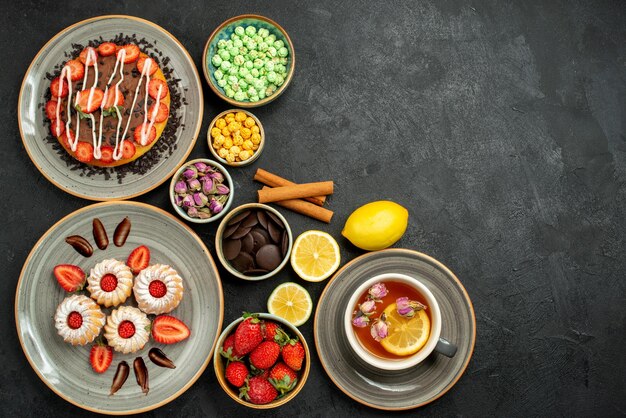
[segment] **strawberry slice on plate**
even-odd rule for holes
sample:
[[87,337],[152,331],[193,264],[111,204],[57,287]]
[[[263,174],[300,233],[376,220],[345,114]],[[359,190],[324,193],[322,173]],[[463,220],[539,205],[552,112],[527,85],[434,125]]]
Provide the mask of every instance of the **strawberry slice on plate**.
[[152,58],[146,57],[140,57],[137,62],[137,69],[141,75],[142,74],[143,74],[145,64],[149,61],[150,63],[150,68],[147,72],[147,75],[151,76],[153,74],[157,71],[158,67],[158,64]]
[[80,111],[84,113],[91,113],[98,109],[99,109],[104,97],[104,92],[98,88],[94,88],[90,102],[89,97],[91,93],[91,89],[82,90],[77,93],[77,105]]
[[117,51],[117,45],[111,42],[105,42],[99,45],[97,50],[100,56],[105,56],[103,57],[114,55]]
[[[165,104],[161,102],[155,116],[154,117],[154,121],[155,123],[159,123],[163,122],[168,118],[169,114],[169,110],[166,104]],[[149,120],[152,120],[154,114],[156,103],[155,103],[149,108],[148,112],[148,116]]]
[[141,140],[141,135],[142,129],[145,129],[147,133],[146,138],[146,142],[143,146],[150,144],[155,140],[156,136],[156,129],[153,125],[149,131],[148,130],[149,125],[147,122],[146,124],[142,124],[136,127],[134,133],[134,139],[136,143],[142,145]]
[[94,157],[94,152],[92,144],[85,142],[78,142],[77,147],[75,153],[78,160],[86,163],[92,161]]
[[134,274],[137,274],[148,266],[150,261],[150,252],[149,248],[143,245],[134,249],[130,254],[128,258],[126,263],[131,269]]
[[86,277],[85,273],[79,266],[68,264],[61,264],[54,267],[53,272],[56,279],[63,289],[68,292],[74,292],[83,288]]
[[108,164],[112,163],[114,159],[113,156],[114,149],[110,146],[102,146],[101,149],[101,153],[100,162],[104,164]]
[[[85,65],[90,66],[94,66],[97,60],[98,56],[97,50],[96,49],[91,47],[88,47],[82,50],[79,56],[79,60]],[[91,55],[91,59],[90,57],[89,62],[87,65],[88,56]],[[90,51],[93,51],[93,54],[90,54]]]
[[69,142],[70,138],[72,141],[75,139],[74,130],[70,129],[66,131],[58,138],[60,143],[66,148],[68,149],[72,148]]
[[[149,96],[156,100],[157,98],[164,99],[168,94],[169,90],[166,82],[160,79],[155,78],[149,81],[148,90]],[[161,89],[161,92],[159,96],[159,89]]]
[[47,118],[51,121],[56,119],[56,112],[58,104],[58,101],[54,100],[50,100],[46,103],[45,107],[45,111]]
[[52,97],[59,98],[63,98],[67,96],[69,92],[69,88],[68,84],[66,80],[61,80],[59,76],[51,80],[50,89]]
[[64,134],[65,128],[65,124],[61,119],[56,119],[52,121],[50,126],[51,132],[55,137],[59,137]]
[[77,81],[82,79],[85,71],[83,63],[79,60],[74,59],[67,62],[65,65],[66,66],[70,68],[70,77],[71,81]]
[[115,105],[119,106],[123,106],[125,101],[123,93],[118,89],[117,96],[117,101],[116,98],[115,88],[113,89],[107,90],[104,95],[103,102],[104,102],[103,109],[110,109]]
[[104,373],[108,369],[112,362],[113,354],[112,347],[105,345],[100,341],[92,346],[90,353],[90,362],[93,370],[97,373]]
[[167,344],[173,344],[184,340],[189,337],[191,333],[188,327],[180,320],[172,316],[166,315],[160,315],[154,319],[151,332],[154,340],[160,343]]
[[135,155],[136,151],[135,145],[130,141],[126,139],[123,143],[122,152],[122,158],[125,159],[129,159],[133,157]]
[[133,44],[128,44],[121,47],[120,51],[123,50],[125,51],[124,64],[132,63],[134,62],[139,58],[140,54],[140,50],[138,46]]

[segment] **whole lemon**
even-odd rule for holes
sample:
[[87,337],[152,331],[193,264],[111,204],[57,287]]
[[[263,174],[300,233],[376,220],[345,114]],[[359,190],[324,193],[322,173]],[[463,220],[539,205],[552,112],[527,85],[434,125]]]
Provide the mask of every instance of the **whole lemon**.
[[380,250],[390,246],[400,239],[405,232],[408,224],[408,211],[402,206],[396,203],[389,201],[376,201],[364,205],[356,209],[348,218],[342,231],[342,235],[359,248],[370,251]]

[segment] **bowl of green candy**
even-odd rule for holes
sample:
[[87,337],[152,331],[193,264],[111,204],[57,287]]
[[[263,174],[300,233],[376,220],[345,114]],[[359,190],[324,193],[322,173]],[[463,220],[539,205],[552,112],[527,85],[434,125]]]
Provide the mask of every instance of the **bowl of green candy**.
[[228,19],[215,29],[206,43],[203,55],[203,72],[211,89],[222,99],[235,106],[246,108],[262,106],[272,101],[282,94],[289,84],[294,74],[295,60],[294,48],[290,38],[283,28],[271,19],[259,15],[247,14]]

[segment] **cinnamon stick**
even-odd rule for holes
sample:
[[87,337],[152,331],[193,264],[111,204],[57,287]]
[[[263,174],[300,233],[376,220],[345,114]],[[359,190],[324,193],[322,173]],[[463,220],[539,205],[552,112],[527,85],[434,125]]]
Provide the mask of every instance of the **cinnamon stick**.
[[[333,211],[327,209],[300,199],[289,199],[291,200],[278,201],[274,203],[285,208],[298,213],[329,224],[333,215]],[[264,190],[270,189],[269,187],[265,186],[261,189]]]
[[[259,182],[271,187],[292,186],[297,184],[260,168],[258,168],[253,179]],[[306,200],[319,206],[323,206],[327,197],[322,195],[322,196],[309,197],[303,198]]]
[[333,192],[333,181],[323,181],[325,182],[304,183],[292,186],[283,186],[279,187],[262,189],[258,191],[258,199],[259,203],[267,203],[301,198],[332,194]]

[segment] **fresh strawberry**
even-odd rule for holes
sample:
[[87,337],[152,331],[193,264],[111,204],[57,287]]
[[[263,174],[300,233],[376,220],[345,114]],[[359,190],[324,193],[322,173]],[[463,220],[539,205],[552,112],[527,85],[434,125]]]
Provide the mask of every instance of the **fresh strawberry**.
[[249,358],[251,365],[258,369],[268,369],[272,367],[276,362],[280,354],[280,345],[273,341],[263,341],[250,353]]
[[229,363],[225,371],[225,376],[229,383],[238,388],[242,387],[245,383],[245,381],[248,376],[248,369],[244,363],[239,361],[235,361]]
[[137,144],[142,144],[141,139],[141,134],[143,128],[146,132],[146,142],[143,146],[150,144],[155,140],[156,136],[156,130],[154,126],[153,126],[148,130],[149,123],[145,123],[140,125],[135,128],[134,135],[134,139]]
[[271,369],[269,376],[269,380],[272,385],[282,394],[286,393],[292,390],[295,386],[297,382],[297,373],[283,362],[280,362]]
[[55,77],[51,82],[50,86],[50,90],[52,97],[57,98],[63,98],[67,96],[69,92],[69,88],[68,84],[66,80],[61,81],[60,77]]
[[128,258],[126,263],[131,269],[134,274],[138,274],[142,270],[149,266],[150,259],[150,250],[144,244],[134,249],[130,254]]
[[63,289],[69,292],[74,292],[83,288],[86,276],[83,270],[77,266],[69,264],[62,264],[54,267],[54,276]]
[[64,134],[65,128],[65,124],[63,121],[59,119],[54,119],[56,120],[52,121],[50,126],[51,132],[55,137],[59,137]]
[[134,323],[128,320],[123,320],[118,327],[118,333],[121,338],[126,338],[124,339],[130,338],[134,335],[136,331]]
[[77,147],[75,153],[78,160],[82,162],[88,162],[92,161],[94,156],[94,152],[92,144],[85,142],[78,142]]
[[130,141],[126,139],[123,143],[122,152],[122,158],[125,159],[129,159],[133,157],[135,155],[136,151],[135,145]]
[[236,352],[242,355],[248,354],[253,350],[263,341],[263,337],[261,327],[261,323],[257,315],[254,314],[244,313],[244,319],[238,326],[235,332],[235,346]]
[[58,139],[61,144],[64,145],[65,148],[70,149],[71,147],[70,142],[69,144],[69,139],[74,140],[75,137],[74,132],[72,129],[68,129],[70,130],[65,131]]
[[146,74],[150,76],[156,72],[158,68],[158,64],[152,58],[146,57],[140,57],[137,62],[137,69],[141,75],[143,73],[145,64],[149,59],[150,63],[150,68]]
[[155,110],[156,102],[151,106],[148,111],[148,119],[151,120],[154,118],[154,123],[159,123],[163,122],[168,119],[169,114],[169,110],[166,104],[161,102],[158,109],[155,116]]
[[261,370],[263,369],[253,369],[252,371],[252,375],[261,377],[265,379],[269,379],[270,371],[269,369]]
[[108,369],[112,362],[113,354],[112,347],[105,345],[101,342],[98,342],[92,346],[90,353],[90,362],[93,370],[97,373],[104,373]]
[[234,346],[235,342],[235,335],[231,333],[225,340],[222,347],[220,354],[227,359],[231,361],[239,360],[242,356],[237,353]]
[[111,292],[115,290],[117,287],[118,281],[115,275],[108,273],[110,274],[106,274],[101,278],[100,283],[100,287],[103,291],[107,292]]
[[[88,47],[82,50],[79,56],[79,59],[83,64],[87,66],[91,66],[95,65],[96,62],[98,57],[98,54],[96,49],[91,47]],[[87,63],[88,57],[90,55],[89,61],[88,65]],[[91,51],[93,51],[93,54],[90,54],[90,50]]]
[[[168,87],[166,82],[160,79],[154,78],[149,83],[148,88],[148,92],[151,97],[156,100],[159,96],[161,100],[168,95]],[[161,89],[160,97],[159,94],[159,89]]]
[[176,318],[168,315],[160,315],[155,318],[152,325],[152,336],[155,341],[165,344],[171,344],[179,342],[189,337],[191,333],[188,327],[183,322]]
[[150,282],[149,287],[149,294],[155,298],[160,298],[164,296],[167,292],[167,288],[165,284],[161,281],[159,280],[154,280]]
[[45,112],[48,119],[52,121],[56,119],[57,116],[56,113],[58,102],[59,101],[54,100],[50,100],[46,103],[45,108]]
[[270,321],[264,321],[264,323],[262,327],[263,329],[264,337],[265,341],[275,341],[275,336],[277,335],[277,331],[281,329],[280,327],[277,323]]
[[113,162],[114,160],[113,155],[114,151],[113,147],[109,146],[102,146],[101,149],[101,153],[100,162],[104,164],[109,164]]
[[75,60],[70,60],[64,65],[70,68],[70,77],[71,81],[77,81],[82,79],[84,75],[85,71],[83,63],[79,60],[73,59]]
[[119,106],[123,106],[125,101],[123,93],[118,89],[117,98],[117,102],[115,99],[115,88],[108,90],[104,93],[103,104],[104,102],[103,109],[110,109],[115,105]]
[[91,100],[88,99],[91,93],[91,89],[82,90],[77,93],[77,105],[80,111],[87,114],[91,113],[100,108],[104,96],[104,92],[99,88],[95,88],[91,96]]
[[249,379],[247,384],[241,388],[239,398],[243,397],[247,400],[254,404],[266,404],[273,401],[278,395],[277,391],[267,379],[259,376],[256,376]]
[[116,53],[117,49],[117,45],[111,42],[105,42],[99,45],[97,50],[100,56],[110,56]]
[[83,318],[81,314],[80,313],[76,311],[71,311],[67,318],[67,325],[72,329],[77,329],[81,327],[83,322]]
[[282,357],[284,362],[295,371],[299,371],[301,369],[303,360],[305,356],[305,352],[304,348],[300,342],[296,339],[289,340],[283,347],[282,352]]
[[[125,51],[125,55],[124,62],[126,64],[134,62],[139,58],[140,54],[140,50],[138,46],[133,44],[129,44],[121,47],[120,51],[123,50]],[[118,50],[118,54],[120,53]]]

